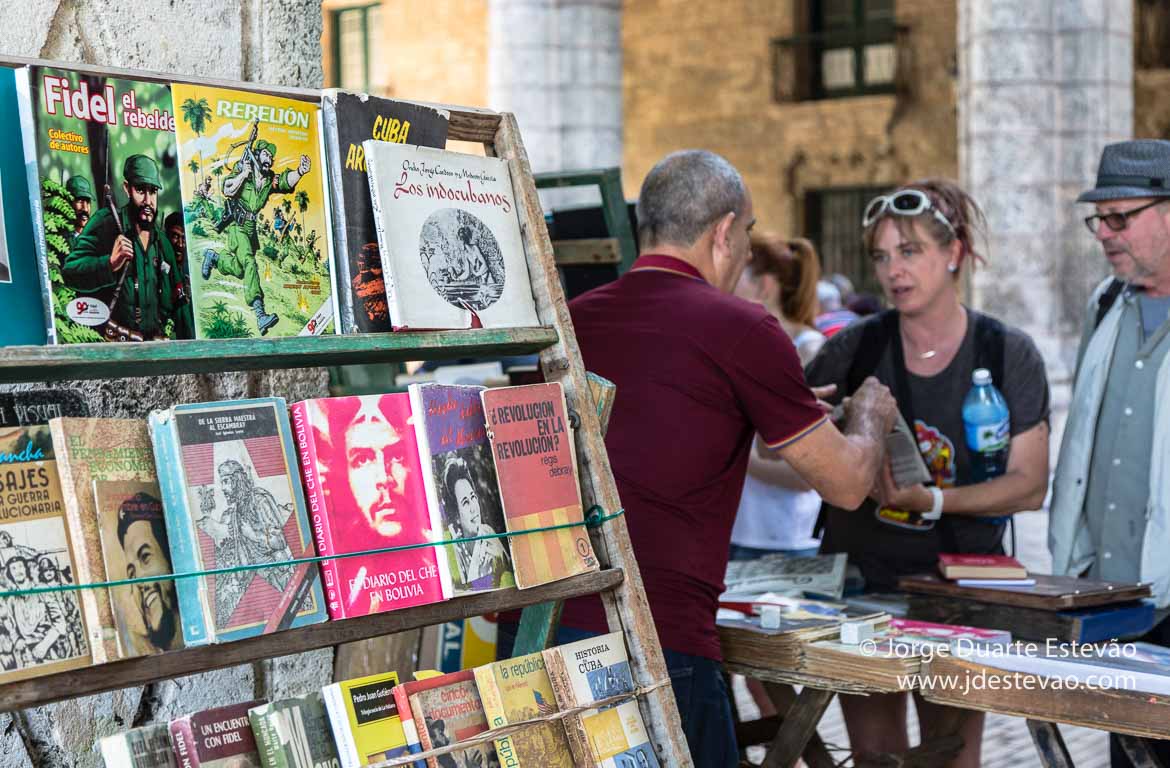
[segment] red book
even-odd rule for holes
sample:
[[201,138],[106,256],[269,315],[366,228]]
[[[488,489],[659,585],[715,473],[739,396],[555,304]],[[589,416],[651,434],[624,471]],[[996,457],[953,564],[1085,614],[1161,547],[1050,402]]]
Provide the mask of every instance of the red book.
[[[294,403],[292,412],[302,474],[319,555],[325,556],[434,541],[407,393],[316,399]],[[330,619],[340,619],[445,600],[437,564],[437,548],[425,547],[411,550],[323,561],[321,567]]]
[[[508,532],[514,532],[582,521],[583,515],[572,430],[569,425],[563,389],[560,382],[483,390],[481,394]],[[522,589],[598,569],[599,565],[593,552],[587,530],[583,526],[512,537],[510,544],[517,586]]]
[[180,768],[198,768],[205,765],[222,765],[259,766],[260,761],[248,714],[249,709],[265,704],[261,699],[208,710],[172,720],[169,725],[174,755]]
[[[406,732],[407,716],[402,712],[409,711],[421,752],[463,741],[489,730],[489,726],[472,670],[464,670],[425,679],[405,682],[395,687],[394,694]],[[429,768],[440,768],[449,764],[490,766],[496,756],[493,743],[487,742],[453,754],[456,759],[427,757],[426,763]],[[404,711],[402,701],[407,701],[409,706]]]
[[1000,555],[939,554],[939,569],[944,578],[951,579],[969,578],[986,579],[1021,579],[1027,577],[1027,571],[1021,563],[1013,557]]

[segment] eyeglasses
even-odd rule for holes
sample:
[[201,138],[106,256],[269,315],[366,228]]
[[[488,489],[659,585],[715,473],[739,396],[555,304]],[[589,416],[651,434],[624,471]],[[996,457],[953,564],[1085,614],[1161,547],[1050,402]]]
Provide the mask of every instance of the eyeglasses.
[[946,217],[933,203],[925,192],[915,189],[908,189],[895,192],[889,195],[881,195],[874,198],[868,203],[864,211],[862,225],[866,228],[887,212],[901,216],[914,217],[930,211],[936,219],[950,231],[952,237],[958,237],[955,228]]
[[1084,220],[1090,232],[1095,235],[1099,232],[1099,224],[1103,221],[1111,232],[1120,232],[1127,228],[1129,218],[1143,211],[1160,203],[1169,202],[1165,199],[1159,199],[1127,211],[1105,213],[1088,216]]

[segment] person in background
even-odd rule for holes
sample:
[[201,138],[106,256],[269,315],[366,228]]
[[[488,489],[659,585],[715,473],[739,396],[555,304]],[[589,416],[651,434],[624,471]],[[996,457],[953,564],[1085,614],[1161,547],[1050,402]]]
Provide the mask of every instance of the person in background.
[[820,280],[817,284],[817,296],[819,307],[819,313],[815,318],[814,324],[816,329],[828,339],[858,319],[857,315],[844,307],[840,289],[833,283],[827,280]]
[[848,310],[854,313],[860,318],[867,317],[882,311],[883,307],[882,301],[879,296],[869,293],[854,293],[849,299],[847,303]]
[[[1106,145],[1100,160],[1096,187],[1082,194],[1076,202],[1095,204],[1096,212],[1085,219],[1109,263],[1113,274],[1098,286],[1087,306],[1070,409],[1053,482],[1048,539],[1055,573],[1113,581],[1149,583],[1162,620],[1142,640],[1170,647],[1170,623],[1164,616],[1170,601],[1170,439],[1170,141],[1138,140]],[[1111,738],[1111,763],[1116,768],[1132,765],[1115,736]],[[1150,747],[1163,764],[1170,764],[1170,741],[1148,741]]]
[[[820,543],[812,534],[821,506],[821,496],[784,461],[767,460],[753,450],[749,460],[748,469],[732,532],[730,560],[748,560],[775,553],[797,556],[815,556]],[[826,339],[813,325],[818,307],[817,287],[821,272],[819,260],[812,243],[804,239],[785,240],[775,233],[752,235],[750,260],[736,287],[735,295],[763,305],[777,320],[794,345],[802,366],[810,363]],[[764,717],[776,714],[776,709],[761,682],[749,677],[745,684]]]
[[[842,507],[828,500],[823,552],[846,552],[873,591],[892,591],[902,575],[936,571],[939,553],[1001,554],[1007,517],[1017,511],[1040,509],[1047,491],[1049,390],[1042,358],[1028,335],[961,304],[959,290],[961,270],[976,257],[973,233],[984,218],[974,201],[952,181],[927,180],[911,183],[868,203],[863,220],[864,238],[879,283],[892,309],[850,326],[829,340],[805,372],[811,385],[835,384],[840,395],[848,396],[859,377],[872,375],[892,388],[906,422],[915,433],[933,484],[897,488],[887,465],[869,500],[859,507]],[[1003,474],[976,483],[965,436],[962,406],[976,368],[992,369],[995,386],[1002,392],[1010,412],[1010,451]],[[854,756],[904,752],[908,747],[905,694],[880,694],[868,697],[840,696]],[[948,765],[969,768],[980,765],[983,714],[969,713],[961,720],[962,752]],[[927,731],[954,713],[915,697],[919,720]]]
[[[731,560],[745,560],[776,552],[797,556],[816,554],[820,542],[812,536],[821,502],[820,497],[786,462],[767,460],[754,451],[749,459],[748,470],[732,533]],[[802,366],[810,363],[826,339],[813,325],[817,308],[817,286],[821,270],[813,244],[804,238],[787,241],[774,233],[752,235],[750,260],[735,289],[735,295],[761,304],[777,319],[795,347]]]

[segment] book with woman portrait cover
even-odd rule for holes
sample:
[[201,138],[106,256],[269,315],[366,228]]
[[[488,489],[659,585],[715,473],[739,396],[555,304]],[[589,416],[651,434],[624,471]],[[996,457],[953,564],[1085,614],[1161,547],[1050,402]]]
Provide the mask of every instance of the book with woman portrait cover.
[[[615,632],[542,651],[558,708],[565,710],[581,707],[616,696],[633,693],[635,688],[623,634]],[[599,768],[657,768],[659,764],[644,724],[636,698],[631,698],[575,715],[570,715],[563,720],[570,745],[580,765],[595,765]]]
[[[550,715],[558,711],[542,653],[538,652],[489,664],[474,668],[475,679],[489,724],[492,729]],[[502,764],[522,768],[574,768],[575,764],[562,721],[555,720],[494,740],[497,754],[507,756]]]
[[507,163],[502,159],[368,140],[363,143],[391,322],[394,329],[453,329],[533,326],[538,324],[517,212],[517,204]]
[[[576,465],[576,455],[562,385],[556,382],[483,390],[481,394],[506,522],[507,530],[511,533],[583,521],[583,511]],[[511,537],[510,544],[517,586],[523,589],[599,569],[599,563],[593,551],[588,531],[582,526]]]
[[[408,393],[311,399],[293,404],[292,417],[300,459],[300,469],[312,514],[318,551],[321,557],[399,546],[422,544],[436,540],[428,508]],[[330,618],[339,619],[443,601],[446,597],[439,571],[439,547],[420,547],[415,549],[321,561]]]
[[[422,472],[432,527],[447,541],[504,533],[505,529],[503,510],[480,395],[484,386],[428,384],[410,384],[409,390]],[[454,597],[516,585],[508,546],[505,539],[483,539],[475,542],[451,544],[441,550],[439,561],[445,594]]]
[[[310,525],[296,469],[296,458],[285,401],[278,397],[182,405],[151,413],[150,424],[174,571],[184,573],[267,563],[281,563],[315,556]],[[317,567],[311,562],[177,579],[177,590],[186,646],[234,640],[327,620]]]
[[[153,560],[150,568],[161,566],[170,573],[169,555],[165,536],[153,546],[139,535],[139,528],[129,531],[129,517],[125,528],[119,532],[120,506],[101,508],[96,497],[95,481],[135,481],[156,486],[155,465],[146,421],[136,419],[56,417],[48,422],[57,454],[57,464],[63,492],[66,519],[77,541],[75,564],[79,583],[96,583],[127,578],[128,553],[122,554],[128,532],[131,542],[147,547],[144,556],[156,555],[162,560]],[[132,604],[134,587],[81,590],[78,595],[89,632],[89,642],[95,663],[182,647],[173,582],[160,582],[158,586],[168,593],[169,615],[158,615],[158,604],[152,604],[153,615],[167,626],[158,626],[154,642],[147,640],[142,617],[130,618],[140,610]],[[111,573],[106,566],[108,560],[117,559],[121,567]],[[161,515],[161,498],[155,486],[152,496]],[[161,517],[154,525],[161,530],[164,524]],[[159,596],[151,589],[151,600]],[[147,487],[140,492],[151,493]]]

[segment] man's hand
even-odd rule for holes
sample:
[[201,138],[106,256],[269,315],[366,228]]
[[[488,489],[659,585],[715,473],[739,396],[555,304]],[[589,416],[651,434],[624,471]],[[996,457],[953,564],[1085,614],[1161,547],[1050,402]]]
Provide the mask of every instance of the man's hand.
[[881,427],[877,433],[883,436],[892,431],[898,413],[896,401],[887,387],[871,376],[867,378],[849,400],[846,406],[846,423],[849,427],[869,422]]
[[821,387],[811,387],[811,390],[817,399],[817,404],[827,413],[834,411],[834,406],[826,401],[826,398],[830,397],[837,391],[837,384],[829,384]]
[[132,259],[134,252],[133,245],[130,239],[125,236],[120,234],[116,238],[110,254],[110,267],[112,272],[120,271],[125,264]]
[[306,155],[302,155],[297,170],[299,175],[303,176],[307,174],[311,167],[311,163],[310,158]]

